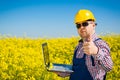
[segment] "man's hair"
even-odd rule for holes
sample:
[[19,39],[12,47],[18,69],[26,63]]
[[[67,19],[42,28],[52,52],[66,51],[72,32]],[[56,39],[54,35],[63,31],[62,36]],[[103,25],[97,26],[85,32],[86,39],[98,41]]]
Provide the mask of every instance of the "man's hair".
[[92,19],[87,19],[89,20],[85,20],[88,21],[95,21]]

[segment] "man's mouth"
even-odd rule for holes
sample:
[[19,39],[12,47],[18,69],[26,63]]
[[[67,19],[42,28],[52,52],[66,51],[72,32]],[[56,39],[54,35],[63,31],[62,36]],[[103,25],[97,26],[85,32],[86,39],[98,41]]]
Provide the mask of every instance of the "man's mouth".
[[82,33],[87,32],[84,30],[79,31]]

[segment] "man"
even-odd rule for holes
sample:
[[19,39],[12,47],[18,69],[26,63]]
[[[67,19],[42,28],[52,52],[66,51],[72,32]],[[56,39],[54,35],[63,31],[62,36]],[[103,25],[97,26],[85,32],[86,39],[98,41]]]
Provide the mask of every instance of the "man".
[[64,77],[71,75],[70,76],[70,80],[105,80],[106,76],[106,73],[112,69],[113,64],[112,60],[110,56],[110,49],[107,43],[101,39],[99,38],[98,37],[95,32],[95,28],[97,24],[94,22],[96,21],[94,16],[91,11],[87,10],[79,10],[75,17],[75,22],[77,29],[79,36],[80,34],[81,40],[80,39],[79,43],[75,50],[73,58],[73,70],[74,72],[70,74],[68,73],[57,73],[59,76]]

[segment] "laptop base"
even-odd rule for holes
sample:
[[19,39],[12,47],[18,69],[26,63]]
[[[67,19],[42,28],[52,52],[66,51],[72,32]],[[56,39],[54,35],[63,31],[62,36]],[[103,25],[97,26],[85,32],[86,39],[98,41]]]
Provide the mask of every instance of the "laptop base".
[[52,63],[53,68],[52,66],[52,68],[48,68],[48,71],[53,72],[59,72],[72,73],[73,72],[72,67],[72,65],[64,64],[62,64]]

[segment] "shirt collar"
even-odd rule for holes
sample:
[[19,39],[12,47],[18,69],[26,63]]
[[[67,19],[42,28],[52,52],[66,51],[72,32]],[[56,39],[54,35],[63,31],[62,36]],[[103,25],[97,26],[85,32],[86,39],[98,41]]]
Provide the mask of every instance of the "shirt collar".
[[[92,40],[95,41],[97,38],[98,40],[98,37],[96,33],[95,32],[92,36]],[[83,39],[81,39],[80,38],[79,43],[83,43]]]

